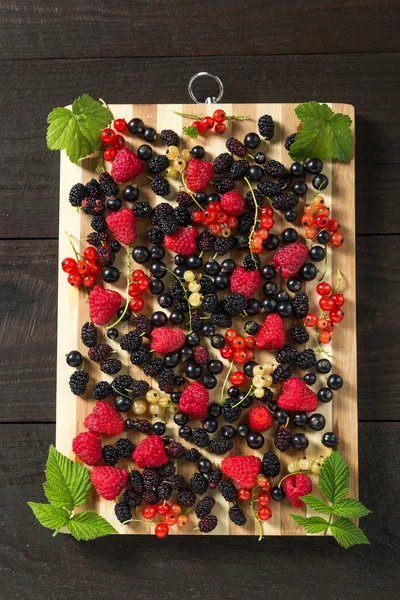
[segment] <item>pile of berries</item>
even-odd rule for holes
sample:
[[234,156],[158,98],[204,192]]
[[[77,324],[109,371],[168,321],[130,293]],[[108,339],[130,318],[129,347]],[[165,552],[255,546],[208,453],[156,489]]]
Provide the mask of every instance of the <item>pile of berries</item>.
[[77,260],[71,257],[68,257],[62,260],[61,266],[63,271],[68,274],[67,282],[74,287],[81,288],[91,289],[95,286],[97,275],[101,272],[101,267],[98,254],[96,248],[90,246],[85,249],[84,253],[83,260]]
[[144,301],[141,294],[149,289],[150,285],[150,278],[145,274],[143,270],[137,269],[132,272],[131,277],[131,282],[128,287],[128,295],[133,299],[129,301],[128,308],[133,313],[139,312],[143,309],[144,305]]
[[319,305],[323,313],[318,317],[313,313],[309,313],[304,317],[304,322],[307,327],[314,328],[316,327],[318,331],[317,336],[319,343],[324,344],[329,344],[332,338],[332,335],[336,325],[342,321],[344,317],[343,307],[345,300],[343,293],[333,290],[330,284],[326,282],[320,282],[316,287],[316,292],[320,296]]
[[196,128],[199,135],[211,130],[214,130],[217,134],[221,134],[225,133],[227,128],[225,122],[227,118],[225,111],[218,109],[214,111],[213,116],[206,116],[201,120],[196,120],[192,122],[192,127]]
[[256,344],[256,340],[254,336],[250,335],[241,336],[234,329],[230,328],[224,332],[224,344],[220,350],[221,357],[225,359],[231,359],[236,363],[241,365],[254,358],[254,349]]
[[344,240],[343,235],[338,231],[340,226],[338,220],[330,218],[330,209],[326,206],[324,198],[320,195],[316,195],[312,203],[304,205],[304,213],[301,219],[301,223],[305,226],[305,237],[310,240],[314,240],[324,245],[328,243],[334,248],[342,245]]

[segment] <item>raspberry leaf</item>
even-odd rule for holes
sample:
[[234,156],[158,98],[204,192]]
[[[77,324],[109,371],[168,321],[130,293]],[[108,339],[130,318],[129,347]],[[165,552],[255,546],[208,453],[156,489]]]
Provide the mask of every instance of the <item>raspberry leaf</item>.
[[337,450],[335,450],[327,457],[324,460],[321,467],[318,480],[318,484],[321,491],[327,500],[333,504],[345,498],[349,491],[349,481],[350,471],[348,465]]
[[63,509],[59,507],[54,506],[50,504],[43,504],[31,502],[28,502],[28,504],[35,516],[37,518],[41,525],[47,528],[56,530],[57,531],[66,525],[68,521],[69,516],[67,512]]
[[98,514],[93,511],[88,510],[86,511],[80,512],[73,516],[67,523],[67,527],[75,539],[88,541],[114,533],[118,533],[113,526]]
[[362,544],[369,544],[369,541],[361,529],[348,519],[340,517],[331,523],[330,527],[332,534],[338,543],[346,549],[353,545]]
[[88,470],[83,466],[70,460],[59,452],[51,444],[46,467],[46,476],[47,480],[44,486],[45,495],[49,501],[57,507],[64,507],[68,510],[72,510],[74,507],[79,506],[85,502],[88,496],[92,486]]
[[333,510],[334,514],[339,516],[351,518],[360,518],[368,515],[371,511],[365,507],[362,503],[354,499],[348,498],[344,498],[338,502],[334,505]]
[[330,515],[332,512],[332,507],[326,503],[320,498],[312,494],[307,495],[299,497],[305,504],[314,510],[321,513]]
[[322,532],[327,530],[329,526],[329,522],[324,518],[315,516],[311,517],[303,517],[299,515],[293,514],[289,515],[295,520],[297,524],[305,528],[307,533],[314,534]]

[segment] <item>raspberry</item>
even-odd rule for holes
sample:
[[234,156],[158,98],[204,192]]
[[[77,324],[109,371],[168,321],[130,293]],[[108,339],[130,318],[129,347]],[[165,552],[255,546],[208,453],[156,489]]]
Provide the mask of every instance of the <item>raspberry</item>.
[[295,474],[288,477],[283,481],[283,488],[287,498],[294,507],[301,508],[305,506],[305,503],[299,497],[304,496],[310,494],[312,490],[312,483],[310,477],[305,474],[301,473],[299,474]]
[[119,522],[124,523],[128,522],[132,517],[132,512],[130,506],[126,501],[122,501],[115,504],[114,509],[115,515]]
[[171,190],[169,183],[162,175],[156,175],[150,183],[150,187],[155,194],[159,196],[164,197],[169,195]]
[[200,532],[204,533],[208,533],[212,531],[216,528],[218,524],[218,518],[212,515],[210,515],[206,517],[199,521],[198,526]]
[[262,462],[262,472],[265,476],[270,477],[277,477],[280,472],[280,462],[276,454],[272,452],[268,452],[263,455]]
[[88,373],[84,371],[76,371],[70,376],[69,383],[70,389],[73,394],[77,396],[81,396],[85,393],[87,384],[89,377]]
[[97,401],[91,413],[84,419],[84,427],[90,431],[104,435],[111,436],[121,434],[124,430],[124,421],[120,415],[111,404],[104,401]]
[[114,500],[121,492],[126,485],[128,478],[128,471],[110,466],[98,466],[93,468],[91,475],[91,481],[97,492],[100,496],[107,500]]
[[287,363],[283,363],[283,364],[277,366],[274,370],[272,374],[274,384],[275,383],[283,383],[283,382],[291,377],[293,373],[293,370],[291,365]]
[[210,163],[196,158],[192,158],[187,165],[186,172],[186,182],[188,187],[191,191],[196,193],[200,191],[207,186],[212,176],[213,170],[213,165]]
[[297,349],[293,346],[289,344],[284,344],[281,348],[277,350],[275,354],[275,358],[278,363],[289,363],[297,358],[298,353]]
[[213,168],[215,173],[220,174],[221,174],[227,171],[233,162],[233,159],[230,153],[222,153],[215,158],[213,162]]
[[175,234],[171,235],[166,235],[164,239],[165,247],[172,251],[176,253],[182,254],[184,256],[189,256],[196,252],[196,239],[198,235],[197,230],[193,227],[185,227],[187,228],[180,227]]
[[247,521],[245,514],[242,508],[235,504],[233,504],[230,508],[228,512],[229,517],[232,522],[236,525],[241,526],[245,525]]
[[228,191],[222,195],[220,200],[222,208],[227,214],[237,216],[241,215],[244,211],[245,207],[245,200],[239,192],[233,191]]
[[256,483],[256,479],[260,472],[262,464],[260,458],[253,456],[229,456],[221,461],[221,471],[233,480],[239,487],[243,487],[251,489]]
[[206,416],[209,402],[209,394],[206,388],[201,384],[193,381],[183,392],[180,397],[178,406],[180,411],[195,419],[203,418]]
[[143,163],[129,148],[123,148],[114,159],[111,170],[111,176],[118,182],[126,182],[138,176],[143,170]]
[[278,161],[274,160],[267,160],[263,165],[264,170],[266,175],[271,177],[278,178],[282,176],[285,172],[286,170],[284,165]]
[[257,335],[256,342],[256,346],[261,349],[274,350],[283,346],[285,342],[285,335],[283,321],[279,315],[275,314],[269,314],[266,318],[262,326]]
[[193,200],[190,195],[187,192],[179,191],[176,197],[176,202],[177,202],[179,206],[187,208],[192,206],[193,204]]
[[272,260],[271,265],[278,269],[284,278],[287,279],[296,275],[299,270],[304,263],[308,255],[308,248],[300,242],[294,242],[279,249],[275,252]]
[[314,350],[310,349],[307,349],[299,353],[296,359],[296,364],[300,369],[307,370],[314,366],[317,361],[316,356]]
[[211,496],[207,496],[200,500],[196,507],[195,512],[196,516],[198,519],[202,519],[209,515],[211,511],[215,504],[215,499]]
[[275,433],[274,440],[274,445],[279,451],[284,452],[288,450],[291,444],[292,432],[289,428],[282,424],[277,429]]
[[296,342],[300,344],[304,344],[308,342],[310,338],[308,333],[304,327],[300,325],[296,324],[293,324],[292,327],[291,331],[292,337]]
[[275,125],[273,120],[270,115],[265,114],[258,119],[258,127],[260,135],[262,136],[267,140],[271,140],[274,134]]
[[218,487],[224,499],[228,502],[234,502],[236,499],[237,495],[236,490],[232,482],[223,480],[221,480],[218,485]]
[[119,187],[112,176],[106,172],[104,172],[99,175],[99,185],[102,192],[108,197],[117,196],[119,192]]
[[281,185],[278,183],[273,182],[265,180],[257,182],[257,188],[260,193],[264,196],[271,198],[271,197],[279,195],[281,192]]
[[102,454],[101,443],[101,439],[99,434],[92,432],[84,432],[77,435],[72,442],[72,450],[81,461],[88,465],[95,465],[100,459]]
[[236,244],[236,237],[232,236],[225,238],[221,236],[216,238],[214,242],[214,250],[219,256],[223,256],[235,248]]
[[109,357],[112,351],[112,347],[107,344],[98,344],[93,347],[89,349],[88,354],[89,359],[95,362],[101,362]]
[[85,196],[85,188],[83,184],[79,183],[76,183],[71,189],[69,193],[69,200],[70,204],[74,207],[77,207],[81,205],[81,203]]
[[113,446],[109,445],[105,445],[102,449],[102,456],[105,463],[111,466],[113,466],[117,464],[119,456],[117,451]]
[[307,294],[302,291],[298,291],[300,292],[296,292],[292,300],[293,314],[294,318],[302,319],[308,314],[309,310],[309,303]]
[[204,429],[200,428],[196,428],[192,430],[192,437],[193,441],[198,447],[202,448],[207,447],[208,443],[209,445],[210,439],[208,433]]
[[237,156],[242,157],[246,156],[247,152],[247,148],[240,141],[235,138],[231,137],[229,137],[226,141],[226,147],[228,151]]
[[232,191],[235,187],[235,181],[231,179],[227,178],[215,178],[212,182],[215,188],[215,191],[219,194],[223,194]]
[[190,485],[191,487],[193,492],[197,495],[202,495],[207,491],[209,484],[207,479],[203,474],[199,473],[194,473],[190,479]]
[[208,351],[203,347],[199,346],[195,348],[194,355],[194,360],[200,365],[206,365],[209,360],[209,355]]
[[141,346],[143,339],[137,330],[133,330],[123,335],[121,339],[120,344],[121,349],[131,352],[137,349]]
[[103,400],[113,393],[112,387],[111,386],[108,382],[102,381],[101,381],[94,386],[92,390],[92,395],[94,399],[99,400]]
[[246,176],[248,170],[250,165],[248,161],[246,160],[239,160],[233,162],[229,169],[229,177],[234,180],[237,180],[242,178]]
[[111,375],[113,375],[117,373],[121,370],[122,366],[121,360],[109,358],[104,360],[100,363],[100,369],[103,373]]
[[233,442],[231,439],[219,438],[215,438],[210,441],[208,447],[208,451],[218,455],[222,455],[229,451],[233,448]]
[[188,489],[183,489],[179,491],[178,491],[176,495],[176,500],[179,505],[188,508],[192,507],[195,503],[196,501],[196,497],[194,493],[190,490]]
[[148,162],[148,169],[150,173],[155,174],[161,173],[161,172],[166,170],[169,166],[169,160],[167,156],[165,155],[154,155],[156,156],[152,156]]
[[133,458],[139,468],[156,468],[168,462],[168,459],[163,442],[160,436],[154,435],[150,435],[150,436],[142,440],[135,449],[133,453]]
[[222,300],[221,305],[222,310],[226,313],[231,316],[235,316],[239,314],[246,309],[247,304],[247,300],[242,294],[235,292],[231,292]]
[[151,349],[158,353],[164,354],[178,351],[185,343],[186,339],[184,332],[180,329],[163,327],[164,328],[156,328],[152,330],[151,335],[152,342],[151,343]]
[[179,146],[179,136],[172,130],[165,129],[160,132],[160,137],[164,142],[167,146]]
[[136,220],[135,213],[127,208],[116,212],[111,212],[106,218],[107,224],[109,228],[113,233],[118,241],[126,245],[130,245],[136,238]]
[[96,345],[97,341],[97,331],[94,324],[95,323],[87,322],[82,326],[81,333],[81,340],[85,346],[90,348]]
[[256,270],[250,272],[246,270],[243,266],[237,266],[234,270],[231,276],[230,283],[230,288],[231,292],[236,292],[241,294],[247,299],[254,295],[258,288],[260,284],[261,277],[259,272]]
[[185,450],[184,446],[180,443],[179,442],[175,442],[171,444],[166,448],[167,455],[172,458],[178,459],[182,457],[183,457]]
[[277,403],[279,407],[285,410],[311,412],[315,411],[318,405],[318,399],[314,392],[305,384],[303,380],[296,378],[291,378],[283,383],[280,396]]
[[248,416],[250,428],[255,431],[262,432],[268,430],[272,426],[273,422],[273,417],[270,411],[264,406],[258,406],[251,409]]
[[278,195],[274,195],[272,199],[272,205],[275,210],[283,211],[283,212],[296,207],[299,201],[299,197],[293,194],[284,194],[280,195],[278,192]]

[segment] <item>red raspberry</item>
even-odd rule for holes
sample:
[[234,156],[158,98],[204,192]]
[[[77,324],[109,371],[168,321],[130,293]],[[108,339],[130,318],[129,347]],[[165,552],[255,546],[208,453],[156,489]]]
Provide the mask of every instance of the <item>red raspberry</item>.
[[272,426],[273,422],[273,418],[271,412],[264,406],[258,406],[251,409],[248,416],[250,428],[255,431],[261,432],[268,430]]
[[315,411],[318,405],[318,399],[315,393],[305,384],[303,380],[296,378],[291,378],[283,383],[281,390],[281,394],[277,402],[279,407],[285,410],[310,412]]
[[128,471],[111,466],[98,466],[93,468],[91,475],[91,481],[97,492],[100,496],[107,500],[114,500],[121,492],[126,485],[129,476]]
[[277,268],[285,279],[292,277],[296,274],[304,263],[308,255],[308,248],[300,242],[295,242],[284,246],[276,251],[271,262],[272,266]]
[[196,362],[200,365],[206,365],[209,360],[209,354],[205,347],[198,346],[195,350],[194,353],[194,358]]
[[241,215],[244,211],[245,207],[245,200],[239,192],[235,191],[230,191],[223,194],[220,201],[222,208],[227,214],[237,216]]
[[194,192],[198,192],[202,190],[206,187],[210,180],[213,174],[213,167],[212,163],[206,162],[196,158],[192,158],[189,162],[187,166],[186,173],[186,182],[189,189]]
[[108,323],[120,306],[122,298],[119,293],[112,290],[107,290],[100,286],[94,286],[89,295],[89,300],[88,298],[91,320],[96,325],[104,325]]
[[138,176],[143,170],[143,163],[129,148],[124,148],[118,153],[113,162],[111,170],[111,176],[118,182],[126,182]]
[[199,419],[206,416],[209,402],[209,394],[206,388],[201,384],[197,382],[192,382],[184,391],[181,396],[179,402],[179,410],[194,419]]
[[186,340],[186,337],[183,331],[177,328],[168,328],[164,327],[162,328],[156,328],[152,330],[151,335],[152,340],[151,347],[155,352],[163,354],[178,351],[184,344]]
[[102,455],[101,438],[98,433],[90,432],[82,432],[72,440],[72,450],[81,461],[88,465],[94,465],[99,461]]
[[157,435],[151,435],[141,441],[135,449],[132,456],[136,464],[139,468],[157,468],[167,463],[168,461],[168,457],[166,453],[164,444],[161,437]]
[[300,498],[300,497],[311,493],[312,489],[312,482],[309,476],[305,474],[299,473],[301,474],[295,474],[288,477],[283,481],[282,485],[287,497],[289,501],[294,507],[301,508],[305,506],[304,502]]
[[103,401],[97,401],[91,413],[84,419],[84,427],[90,431],[93,432],[109,436],[118,435],[124,431],[124,421],[120,415],[110,403]]
[[171,235],[166,235],[164,239],[164,244],[166,248],[175,252],[181,254],[185,256],[189,256],[196,252],[196,239],[198,234],[197,230],[193,227],[185,227],[187,228],[180,227],[175,234]]
[[265,320],[260,330],[257,335],[256,342],[256,346],[261,349],[265,349],[269,351],[275,350],[282,347],[285,342],[285,335],[283,321],[279,315],[275,314],[269,314]]
[[116,212],[112,212],[106,217],[106,221],[109,228],[113,233],[118,241],[126,245],[130,245],[136,238],[136,217],[134,212],[130,209],[127,208]]
[[234,270],[230,279],[230,288],[231,292],[236,292],[242,294],[246,298],[250,298],[257,290],[260,284],[260,275],[259,271],[255,270],[251,271],[247,271],[243,266],[237,266]]
[[259,457],[253,456],[229,456],[222,461],[220,468],[224,474],[228,476],[240,487],[249,489],[253,488],[256,483],[257,476],[260,475],[262,463]]

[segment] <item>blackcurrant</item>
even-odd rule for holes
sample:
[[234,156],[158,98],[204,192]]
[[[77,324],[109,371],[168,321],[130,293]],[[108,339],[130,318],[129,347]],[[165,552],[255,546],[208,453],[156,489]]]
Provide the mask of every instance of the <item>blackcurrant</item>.
[[178,432],[179,436],[184,439],[191,437],[192,433],[192,429],[188,425],[184,425],[182,426],[181,426]]
[[132,399],[124,396],[117,396],[115,400],[115,408],[120,412],[127,412],[131,409],[132,405]]
[[170,396],[171,402],[176,403],[178,403],[180,399],[181,395],[181,392],[179,391],[174,391],[170,393]]
[[240,424],[239,424],[236,430],[237,430],[238,435],[239,435],[242,437],[246,437],[248,436],[250,432],[250,428],[248,424],[242,423]]
[[265,154],[266,153],[260,152],[256,153],[256,154],[254,159],[257,164],[263,164],[266,162],[267,158]]
[[305,427],[307,424],[307,420],[308,422],[307,416],[305,412],[296,412],[293,416],[292,421],[293,419],[293,423],[299,427]]
[[308,423],[310,428],[317,431],[323,430],[326,424],[326,420],[325,418],[322,414],[316,413],[315,413],[308,418]]
[[128,130],[133,134],[139,134],[143,132],[144,128],[144,123],[141,119],[137,118],[132,118],[128,123]]
[[327,383],[328,387],[332,390],[336,390],[340,389],[343,385],[343,380],[341,376],[337,374],[332,374],[327,378]]
[[309,250],[309,255],[312,260],[316,262],[320,262],[325,259],[326,254],[326,250],[320,246],[316,245]]
[[240,394],[240,391],[238,387],[236,386],[230,386],[227,391],[227,395],[232,398],[238,398]]
[[303,434],[301,433],[296,433],[292,436],[291,441],[291,443],[294,448],[298,450],[302,450],[307,448],[309,444],[308,438]]
[[[145,246],[137,246],[133,249],[132,253],[132,257],[134,261],[140,264],[143,264],[147,262],[151,257],[151,253],[147,247]],[[159,262],[161,261],[157,261],[155,262]]]
[[215,326],[207,323],[205,324],[204,324],[202,328],[202,332],[205,337],[212,337],[215,333]]
[[163,246],[159,245],[155,245],[150,249],[151,255],[151,257],[157,261],[163,259],[165,255],[165,251]]
[[311,373],[306,373],[303,378],[304,382],[308,385],[314,385],[316,381],[316,376],[314,373],[310,372]]
[[320,191],[326,189],[329,183],[329,180],[327,176],[321,173],[316,175],[315,175],[312,180],[312,184],[314,188],[315,189]]
[[308,187],[306,183],[302,181],[294,181],[292,185],[292,190],[294,194],[298,196],[302,196],[307,193]]
[[209,405],[208,410],[208,414],[213,417],[217,417],[221,415],[222,409],[220,404],[216,403],[213,403]]
[[247,436],[247,445],[252,449],[259,449],[263,446],[265,441],[263,436],[260,432],[251,431]]
[[228,275],[224,273],[219,273],[214,279],[214,284],[217,289],[222,290],[227,289],[229,286],[229,279]]
[[248,170],[247,175],[250,179],[254,181],[258,181],[262,179],[264,175],[264,171],[262,167],[258,165],[251,165]]
[[118,338],[119,334],[118,329],[114,328],[111,328],[107,330],[107,337],[114,340]]
[[271,489],[270,493],[271,497],[274,501],[279,502],[285,499],[286,495],[282,487],[276,486],[275,486]]
[[217,419],[212,417],[207,417],[209,418],[204,419],[202,425],[203,429],[207,431],[209,433],[214,433],[218,428],[218,423]]
[[274,234],[270,234],[267,239],[266,238],[263,242],[263,247],[268,250],[275,250],[279,245],[279,238]]
[[278,288],[277,284],[273,281],[266,281],[263,287],[263,292],[266,297],[271,297],[276,295],[278,290]]
[[202,258],[196,254],[189,256],[187,259],[186,264],[188,268],[196,270],[201,268],[203,264]]
[[323,167],[323,163],[320,159],[316,158],[311,158],[306,162],[305,166],[305,170],[309,173],[312,174],[318,174],[321,172]]
[[237,430],[231,425],[227,425],[223,427],[222,426],[221,432],[222,436],[227,439],[231,439],[232,438],[237,434]]
[[220,360],[216,359],[209,361],[207,368],[210,373],[216,375],[222,373],[223,369],[223,364]]
[[164,365],[169,368],[175,368],[179,363],[179,357],[178,353],[168,353],[164,355],[163,361]]
[[301,290],[302,285],[302,281],[297,277],[292,277],[287,280],[286,285],[289,291],[293,292],[297,292]]
[[321,359],[317,361],[316,365],[316,369],[319,373],[323,374],[326,374],[330,372],[332,368],[332,366],[331,362],[327,359]]
[[245,312],[247,312],[248,317],[249,316],[253,316],[257,314],[261,311],[261,305],[259,301],[255,298],[249,298],[247,301]]
[[305,263],[300,269],[299,274],[302,279],[306,281],[311,281],[315,279],[318,273],[318,270],[316,266],[312,263]]
[[317,234],[317,239],[318,243],[323,244],[327,244],[330,238],[330,233],[324,229]]
[[244,331],[248,334],[250,335],[254,335],[258,333],[259,329],[259,326],[257,322],[253,321],[247,321],[244,327]]
[[207,200],[207,195],[205,192],[201,191],[195,194],[196,201],[200,203],[208,201]]
[[211,344],[213,348],[218,349],[222,348],[225,342],[224,336],[221,334],[214,334],[211,338]]
[[244,144],[247,148],[252,149],[253,149],[257,148],[260,144],[260,137],[257,133],[251,132],[245,136],[244,140]]
[[165,277],[166,273],[167,273],[165,264],[161,261],[156,261],[151,264],[149,269],[151,274],[156,278],[161,278]]
[[226,259],[222,261],[221,266],[221,270],[222,272],[227,274],[231,274],[237,266],[235,261],[232,259]]
[[201,145],[197,145],[193,147],[191,151],[191,155],[195,158],[201,159],[204,157],[205,153],[204,147],[200,146]]
[[206,373],[203,377],[202,379],[202,383],[206,389],[213,389],[216,387],[217,383],[217,379],[214,375]]
[[191,347],[195,347],[199,345],[200,343],[200,337],[197,333],[193,332],[191,332],[186,336],[186,340],[187,344]]
[[208,260],[204,265],[204,272],[208,275],[213,276],[213,277],[219,274],[221,270],[221,265],[215,260]]
[[206,474],[210,472],[212,468],[212,464],[210,460],[206,458],[201,458],[197,463],[197,468],[200,473]]
[[143,137],[146,141],[151,142],[153,142],[156,138],[157,135],[155,130],[151,127],[146,127],[143,131]]
[[295,222],[297,218],[297,212],[293,209],[288,209],[284,214],[285,220],[288,222]]
[[202,367],[196,363],[192,362],[189,362],[185,368],[185,372],[186,376],[190,379],[199,379],[202,375]]
[[152,426],[153,434],[161,436],[165,434],[166,428],[164,423],[160,421],[157,421],[159,422],[155,422]]
[[285,424],[288,418],[289,418],[289,414],[285,411],[283,409],[279,409],[275,411],[275,418],[279,424]]
[[133,185],[129,185],[124,188],[123,193],[123,197],[125,201],[130,202],[134,202],[138,200],[140,195],[140,192],[137,186]]
[[174,263],[178,266],[182,266],[186,264],[186,257],[180,254],[176,254],[174,258]]
[[151,322],[154,327],[161,327],[165,326],[168,320],[167,314],[161,311],[157,311],[152,314],[151,318]]
[[154,295],[159,295],[163,292],[165,287],[163,282],[159,279],[154,279],[150,281],[149,291]]
[[302,163],[298,162],[294,162],[290,167],[290,169],[289,169],[291,174],[296,177],[300,177],[304,175],[305,171],[305,169]]
[[277,304],[276,311],[281,317],[286,318],[290,317],[292,315],[293,311],[293,307],[291,302],[278,302]]
[[291,243],[296,242],[298,238],[298,234],[296,230],[293,228],[287,228],[282,231],[282,240],[286,243]]
[[254,397],[251,395],[246,395],[248,394],[244,392],[240,392],[238,399],[238,403],[239,401],[242,408],[249,408],[252,404],[254,401]]
[[273,297],[266,297],[268,298],[264,298],[261,302],[262,312],[266,314],[270,314],[275,312],[276,311],[277,303],[276,299]]
[[338,443],[338,439],[336,435],[332,432],[326,432],[322,437],[322,444],[326,447],[331,448],[336,447]]
[[113,197],[108,199],[106,205],[109,210],[114,212],[120,210],[122,203],[120,199],[116,197]]
[[259,364],[254,361],[248,361],[244,364],[243,369],[243,371],[246,376],[250,378],[254,377],[253,376],[253,370],[256,365]]
[[83,359],[82,354],[78,351],[73,351],[69,352],[66,357],[66,361],[69,366],[74,367],[79,367],[82,363]]
[[276,268],[271,265],[264,265],[261,271],[261,275],[264,279],[269,280],[273,279],[275,277],[276,273]]
[[153,152],[151,147],[146,144],[142,144],[137,150],[137,155],[140,159],[144,161],[148,161],[152,156]]
[[175,324],[176,325],[182,324],[185,320],[185,314],[182,312],[177,310],[173,310],[175,311],[172,311],[169,318],[171,323]]
[[317,394],[318,399],[322,402],[327,403],[331,401],[333,397],[333,392],[329,388],[325,387],[322,388],[321,387]]
[[112,266],[108,266],[103,269],[102,273],[102,277],[105,282],[110,283],[114,283],[118,281],[120,277],[120,272],[116,267]]
[[131,312],[128,308],[125,312],[125,308],[123,307],[122,307],[118,309],[117,313],[118,319],[120,319],[123,321],[128,321],[131,317]]

